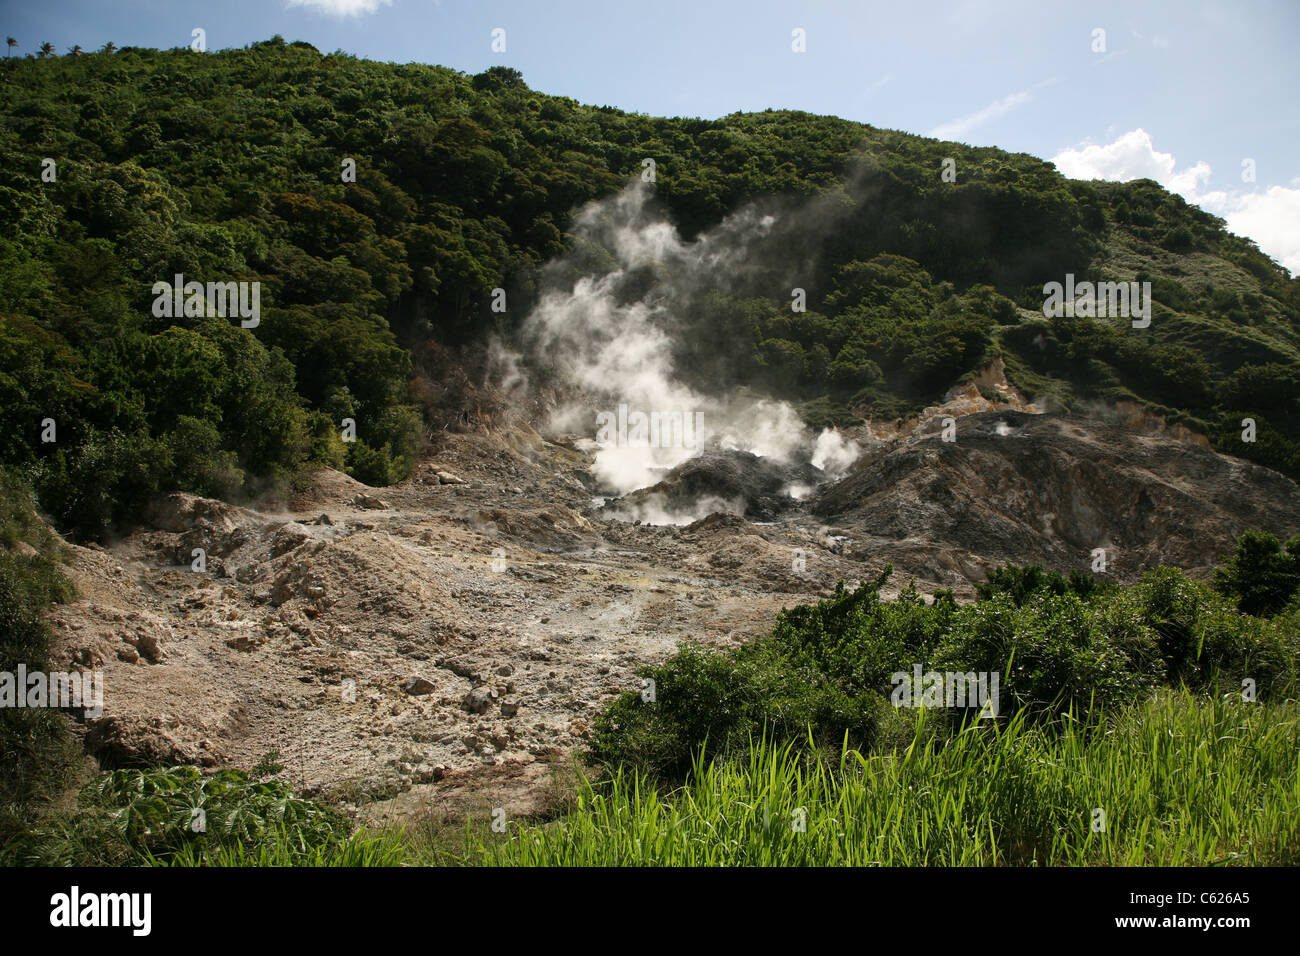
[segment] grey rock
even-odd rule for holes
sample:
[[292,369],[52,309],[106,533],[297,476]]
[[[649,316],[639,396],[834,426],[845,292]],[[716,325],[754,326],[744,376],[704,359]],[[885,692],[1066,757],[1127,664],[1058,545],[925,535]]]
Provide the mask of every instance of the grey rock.
[[497,692],[493,689],[486,687],[475,687],[464,697],[464,705],[467,710],[473,713],[485,713],[491,708],[497,697]]
[[423,696],[432,692],[436,689],[436,685],[431,681],[426,678],[419,676],[409,676],[403,684],[403,689],[408,695],[417,696]]

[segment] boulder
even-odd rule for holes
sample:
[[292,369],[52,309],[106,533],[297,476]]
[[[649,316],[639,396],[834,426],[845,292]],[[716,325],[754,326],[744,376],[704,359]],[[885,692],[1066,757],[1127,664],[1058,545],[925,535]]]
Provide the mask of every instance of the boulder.
[[485,686],[472,689],[466,696],[464,700],[465,709],[473,713],[486,713],[495,702],[498,695],[494,689]]
[[436,689],[436,685],[431,681],[426,678],[414,675],[407,678],[403,685],[403,689],[408,695],[415,696],[422,696],[430,694]]
[[287,523],[276,530],[273,536],[270,550],[272,558],[280,556],[294,550],[312,539],[312,534],[296,523]]

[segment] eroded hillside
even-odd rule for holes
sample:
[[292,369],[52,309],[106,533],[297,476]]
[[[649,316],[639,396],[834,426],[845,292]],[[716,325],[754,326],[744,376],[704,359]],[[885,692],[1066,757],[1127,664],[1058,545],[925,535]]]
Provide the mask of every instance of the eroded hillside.
[[[536,810],[548,793],[552,763],[582,746],[596,712],[613,694],[638,685],[637,666],[662,660],[682,641],[720,647],[765,633],[778,611],[895,565],[890,591],[915,578],[923,592],[949,586],[965,597],[988,570],[1006,561],[1088,569],[1092,548],[1108,549],[1109,574],[1125,582],[1163,561],[1203,571],[1241,530],[1255,527],[1288,535],[1300,529],[1300,488],[1280,475],[1190,443],[1093,420],[1001,410],[957,417],[955,441],[944,441],[939,415],[888,441],[857,435],[869,448],[845,476],[798,501],[761,482],[768,521],[721,512],[681,526],[628,523],[592,493],[591,457],[560,436],[549,442],[525,424],[453,434],[401,485],[374,490],[324,468],[290,500],[249,509],[177,493],[157,502],[148,526],[106,547],[72,547],[70,564],[80,597],[51,611],[64,658],[105,670],[104,715],[81,724],[87,749],[107,765],[160,762],[245,767],[278,750],[289,777],[306,789],[359,803],[396,796],[385,812],[499,804],[512,813]],[[746,469],[725,455],[687,461],[690,495],[728,494],[743,513]],[[206,555],[206,572],[192,571],[195,548]]]

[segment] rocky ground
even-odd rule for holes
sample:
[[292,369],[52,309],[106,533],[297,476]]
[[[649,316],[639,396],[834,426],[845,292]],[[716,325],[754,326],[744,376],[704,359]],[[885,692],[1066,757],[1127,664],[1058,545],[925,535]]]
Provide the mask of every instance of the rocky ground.
[[[381,816],[502,805],[511,815],[541,810],[549,798],[554,767],[582,745],[599,707],[620,690],[637,687],[636,668],[665,657],[682,641],[722,648],[764,634],[779,611],[895,565],[894,591],[914,576],[923,592],[949,586],[965,597],[989,569],[1009,560],[1087,569],[1092,548],[1110,548],[1113,575],[1127,581],[1162,560],[1203,571],[1248,526],[1290,534],[1300,529],[1300,488],[1281,476],[1184,441],[1109,424],[1005,409],[961,416],[955,442],[942,441],[940,410],[886,441],[858,435],[871,449],[845,477],[802,502],[776,502],[770,475],[756,484],[763,500],[677,528],[629,524],[593,502],[588,458],[564,440],[546,441],[526,424],[447,435],[410,481],[374,490],[331,470],[316,471],[285,501],[241,507],[179,494],[159,502],[149,526],[105,548],[72,548],[71,571],[79,596],[50,615],[67,662],[105,671],[104,715],[80,725],[88,750],[107,765],[187,762],[247,768],[277,750],[287,777],[309,794],[328,795]],[[707,491],[715,479],[734,497],[750,488],[734,456],[668,476],[664,489]],[[207,567],[194,570],[196,548]]]
[[[324,469],[282,509],[243,508],[178,493],[159,503],[153,525],[105,548],[74,548],[70,569],[80,596],[52,612],[52,623],[68,661],[105,670],[105,714],[84,726],[87,748],[108,764],[193,762],[205,766],[250,766],[271,750],[279,751],[287,776],[306,790],[359,800],[410,791],[431,799],[464,792],[464,774],[501,783],[526,810],[552,763],[581,744],[600,705],[619,690],[637,686],[636,667],[668,655],[682,640],[721,647],[763,634],[780,608],[816,598],[839,578],[866,576],[859,561],[832,553],[814,521],[778,529],[719,514],[686,528],[660,528],[589,519],[590,495],[569,473],[574,453],[525,433],[449,437],[436,462],[423,462],[414,481],[375,490]],[[795,546],[809,555],[805,572],[793,571]],[[193,571],[194,549],[206,552],[206,571]]]

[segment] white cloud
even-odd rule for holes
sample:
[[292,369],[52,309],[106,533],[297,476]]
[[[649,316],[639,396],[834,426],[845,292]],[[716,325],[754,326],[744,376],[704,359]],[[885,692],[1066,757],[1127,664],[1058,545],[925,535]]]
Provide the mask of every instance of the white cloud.
[[948,140],[956,140],[972,130],[1017,108],[1033,99],[1032,94],[1025,89],[1011,94],[990,104],[981,110],[936,127],[927,134],[931,137]]
[[391,6],[392,0],[287,0],[288,7],[304,7],[315,12],[327,14],[340,18],[374,14],[382,6]]
[[1263,192],[1241,193],[1214,192],[1205,195],[1199,205],[1224,218],[1230,231],[1253,239],[1262,250],[1285,266],[1293,275],[1300,275],[1300,188],[1290,188],[1274,185]]
[[1063,174],[1071,178],[1125,181],[1141,178],[1149,178],[1189,199],[1197,191],[1199,180],[1208,179],[1212,170],[1208,164],[1201,162],[1178,173],[1175,169],[1175,156],[1157,151],[1149,134],[1141,128],[1126,133],[1106,146],[1087,145],[1077,149],[1065,149],[1051,160]]
[[1211,166],[1203,160],[1179,171],[1173,154],[1157,151],[1147,131],[1140,128],[1123,134],[1107,145],[1086,145],[1061,151],[1051,160],[1063,174],[1071,178],[1117,181],[1150,178],[1188,201],[1224,218],[1230,231],[1254,240],[1261,249],[1295,274],[1300,274],[1300,188],[1273,186],[1264,191],[1228,190],[1201,191],[1211,176]]

